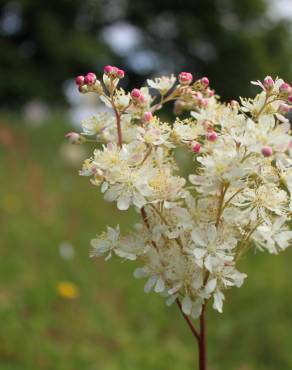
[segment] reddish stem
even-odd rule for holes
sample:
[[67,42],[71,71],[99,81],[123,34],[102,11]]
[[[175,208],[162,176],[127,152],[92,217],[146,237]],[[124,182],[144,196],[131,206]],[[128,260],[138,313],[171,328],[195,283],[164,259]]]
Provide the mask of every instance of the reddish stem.
[[206,329],[205,310],[205,306],[203,306],[202,311],[200,318],[200,330],[199,349],[199,370],[206,370],[207,368],[207,360],[206,341]]
[[189,316],[188,316],[183,312],[180,300],[178,299],[176,299],[176,302],[182,314],[191,330],[194,335],[198,341],[199,343],[200,339],[200,336],[190,319]]

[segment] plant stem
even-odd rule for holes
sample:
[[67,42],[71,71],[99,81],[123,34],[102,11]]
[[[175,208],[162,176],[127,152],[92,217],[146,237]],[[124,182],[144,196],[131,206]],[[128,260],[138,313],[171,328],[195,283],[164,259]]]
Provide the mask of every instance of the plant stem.
[[200,335],[197,331],[190,319],[189,316],[188,316],[183,312],[180,300],[178,299],[176,299],[176,302],[182,314],[191,330],[194,335],[198,341],[199,344],[200,339]]
[[122,134],[120,118],[120,113],[116,110],[118,109],[114,108],[114,112],[115,112],[117,128],[118,138],[118,144],[121,148],[122,146]]
[[205,305],[203,305],[202,312],[200,318],[200,330],[199,349],[199,370],[206,370],[207,368],[207,357],[206,338],[206,329],[205,310]]

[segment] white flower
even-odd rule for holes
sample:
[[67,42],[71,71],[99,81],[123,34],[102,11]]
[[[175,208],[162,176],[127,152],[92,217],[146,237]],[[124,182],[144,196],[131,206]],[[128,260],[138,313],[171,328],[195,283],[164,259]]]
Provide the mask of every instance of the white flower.
[[91,136],[101,134],[103,130],[110,127],[115,125],[115,119],[113,115],[107,112],[102,112],[95,115],[94,115],[88,119],[82,121],[83,134]]
[[162,94],[160,95],[165,95],[172,87],[174,84],[176,80],[176,79],[173,74],[169,77],[164,76],[162,77],[156,78],[153,80],[148,79],[147,82],[149,86],[155,89],[160,90],[158,91]]
[[214,267],[220,263],[227,263],[233,261],[233,255],[232,251],[236,246],[236,240],[232,237],[227,238],[229,239],[223,237],[214,225],[210,225],[205,228],[196,228],[192,230],[191,236],[194,243],[194,247],[192,252],[196,258],[196,263],[201,267],[205,266],[208,271],[212,272]]
[[284,250],[290,245],[292,237],[292,232],[285,225],[287,218],[285,217],[277,217],[272,225],[264,224],[258,227],[256,234],[254,237],[254,241],[258,243],[259,247],[262,249],[267,249],[271,253],[277,254],[279,251]]
[[267,183],[269,184],[264,184],[256,188],[247,188],[237,196],[237,202],[234,204],[244,209],[246,214],[248,213],[250,220],[255,221],[259,219],[269,220],[269,214],[272,212],[280,216],[284,215],[289,211],[288,202],[288,194],[273,183]]
[[94,257],[103,255],[104,254],[108,253],[106,259],[106,260],[110,259],[112,255],[112,251],[114,251],[118,246],[119,239],[120,235],[120,230],[118,225],[116,229],[110,228],[112,227],[107,227],[107,232],[104,233],[95,239],[91,239],[91,246],[93,247],[90,254],[90,257]]

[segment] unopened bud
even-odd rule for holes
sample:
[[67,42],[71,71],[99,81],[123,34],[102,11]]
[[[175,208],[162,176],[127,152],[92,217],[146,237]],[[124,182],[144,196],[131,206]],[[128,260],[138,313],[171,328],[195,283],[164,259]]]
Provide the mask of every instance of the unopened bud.
[[144,121],[147,122],[151,121],[152,117],[153,119],[153,114],[150,112],[148,111],[144,113]]
[[65,137],[66,138],[68,139],[70,143],[75,144],[80,144],[84,142],[85,141],[84,137],[79,134],[75,132],[70,132],[66,134]]
[[291,94],[288,98],[288,100],[291,104],[292,102],[292,96]]
[[185,72],[181,72],[178,77],[179,81],[181,85],[189,85],[192,81],[193,77],[191,73]]
[[291,108],[288,104],[283,103],[282,102],[279,106],[278,110],[280,114],[285,114],[289,113],[289,112]]
[[281,85],[279,89],[280,93],[287,95],[291,92],[291,87],[288,83],[285,83],[281,84]]
[[142,95],[143,96],[140,90],[136,88],[134,88],[131,92],[131,96],[134,100],[138,100],[141,99]]
[[93,73],[91,72],[87,74],[84,79],[84,83],[87,85],[93,85],[95,83],[96,79],[96,75]]
[[209,86],[209,82],[210,83],[208,78],[207,77],[203,77],[201,80],[201,82],[205,87]]
[[122,78],[124,78],[125,74],[126,73],[122,70],[118,68],[117,67],[116,75],[117,73],[117,77],[121,79]]
[[196,141],[192,141],[191,144],[191,148],[192,152],[197,153],[199,153],[201,150],[201,144]]
[[212,142],[215,142],[217,140],[218,136],[218,134],[214,131],[210,131],[207,135],[207,139]]
[[112,66],[108,65],[107,64],[104,68],[104,73],[108,75],[112,73],[114,70],[114,68]]
[[264,156],[266,157],[270,157],[273,153],[273,151],[271,147],[269,146],[264,146],[261,151]]
[[264,80],[263,84],[266,90],[272,90],[274,86],[274,81],[271,76],[266,76]]
[[84,76],[82,75],[80,75],[76,77],[75,80],[76,85],[80,86],[84,84]]

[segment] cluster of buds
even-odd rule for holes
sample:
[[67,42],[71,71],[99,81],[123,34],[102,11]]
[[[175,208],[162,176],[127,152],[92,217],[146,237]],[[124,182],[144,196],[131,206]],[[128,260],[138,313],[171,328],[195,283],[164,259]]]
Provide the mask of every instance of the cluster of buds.
[[180,84],[185,86],[186,85],[190,85],[193,79],[193,75],[191,73],[187,72],[181,72],[178,77]]
[[270,76],[266,76],[263,81],[263,83],[259,82],[255,83],[255,84],[259,85],[266,91],[268,95],[278,94],[280,99],[286,100],[290,103],[292,103],[292,88],[290,84],[286,82],[282,82],[280,86],[276,86],[275,83],[274,79]]
[[75,82],[78,87],[79,92],[84,93],[90,92],[94,92],[101,93],[102,89],[102,88],[101,84],[99,80],[97,80],[96,75],[92,72],[90,72],[85,75],[86,76],[80,75],[75,78]]
[[120,79],[124,78],[125,74],[125,72],[121,69],[120,69],[117,67],[108,65],[104,67],[104,72],[109,78],[114,79]]
[[214,90],[209,89],[210,80],[206,77],[196,80],[192,85],[193,78],[193,74],[186,72],[181,72],[178,76],[178,78],[180,85],[178,89],[178,100],[176,100],[174,108],[174,113],[179,116],[183,111],[193,109],[194,106],[199,107],[197,108],[207,107],[208,103],[208,100],[214,96]]

